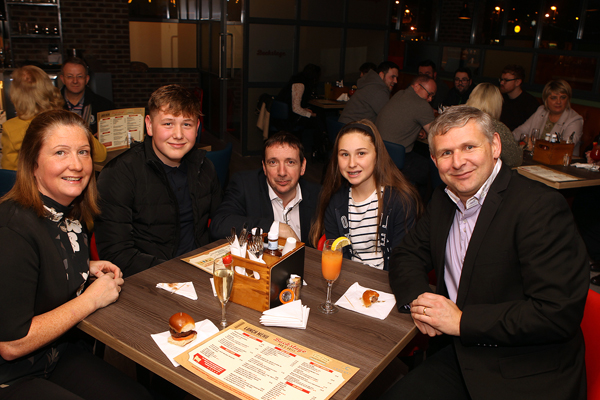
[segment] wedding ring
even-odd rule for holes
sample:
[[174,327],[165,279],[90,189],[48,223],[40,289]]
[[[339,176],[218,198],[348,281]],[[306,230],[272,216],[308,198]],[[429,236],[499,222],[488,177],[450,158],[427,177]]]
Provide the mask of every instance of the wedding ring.
[[429,307],[424,307],[423,310],[423,315],[427,316],[426,309]]

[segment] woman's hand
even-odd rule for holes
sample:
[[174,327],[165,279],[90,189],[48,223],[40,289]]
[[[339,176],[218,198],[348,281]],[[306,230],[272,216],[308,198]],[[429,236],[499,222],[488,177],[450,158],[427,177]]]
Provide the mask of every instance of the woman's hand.
[[[120,269],[112,264],[107,262],[107,264],[116,268],[115,272],[104,271],[99,270],[97,274],[93,274],[98,277],[84,292],[81,296],[84,296],[93,302],[94,310],[104,307],[116,301],[118,297],[124,282]],[[90,272],[92,272],[92,265],[90,265]]]
[[90,261],[90,274],[98,278],[102,276],[107,273],[112,273],[115,278],[122,278],[123,275],[121,271],[117,266],[110,262],[105,260],[98,261]]

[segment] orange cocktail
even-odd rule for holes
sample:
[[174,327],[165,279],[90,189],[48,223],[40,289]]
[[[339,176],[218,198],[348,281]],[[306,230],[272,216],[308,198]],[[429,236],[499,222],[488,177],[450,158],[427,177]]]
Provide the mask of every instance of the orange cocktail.
[[322,253],[322,271],[323,277],[327,280],[335,281],[339,276],[341,271],[342,257],[342,253],[339,251],[326,250],[324,249]]
[[339,309],[331,302],[331,290],[333,282],[338,279],[341,271],[342,259],[343,255],[341,246],[334,250],[332,248],[333,240],[326,240],[322,252],[322,273],[327,282],[327,297],[325,303],[320,304],[319,311],[326,314],[335,314]]

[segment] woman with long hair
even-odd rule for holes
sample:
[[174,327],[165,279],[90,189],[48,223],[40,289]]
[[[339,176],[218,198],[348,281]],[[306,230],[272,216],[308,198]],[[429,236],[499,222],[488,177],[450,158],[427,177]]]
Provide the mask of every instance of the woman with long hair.
[[[17,170],[17,159],[26,130],[35,116],[45,111],[64,109],[64,100],[59,90],[52,83],[46,72],[35,66],[25,66],[15,70],[12,74],[12,83],[10,89],[10,98],[15,107],[17,117],[11,119],[4,123],[1,140],[2,144],[2,156],[1,165],[3,169]],[[94,138],[95,162],[101,162],[106,160],[107,149]]]
[[491,116],[494,127],[500,137],[502,149],[501,154],[502,161],[510,167],[516,167],[522,165],[523,155],[523,150],[515,141],[512,133],[506,125],[499,121],[502,110],[503,98],[501,93],[498,87],[490,83],[479,83],[473,90],[466,104],[467,105],[477,108]]
[[90,261],[86,223],[90,223],[99,212],[92,156],[93,152],[92,136],[80,116],[65,110],[54,110],[42,113],[31,121],[21,147],[15,185],[0,201],[0,251],[2,258],[0,265],[0,392],[0,398],[91,399],[118,398],[150,398],[146,390],[88,351],[78,342],[76,332],[71,329],[91,313],[112,303],[118,298],[123,282],[121,270],[108,261]]
[[328,164],[318,207],[317,219],[311,230],[310,237],[311,242],[316,245],[323,234],[331,240],[344,235],[350,239],[351,245],[344,247],[344,257],[359,261],[375,268],[387,270],[392,248],[398,244],[409,229],[414,225],[422,210],[420,198],[415,188],[409,183],[390,158],[383,141],[375,125],[367,119],[348,124],[341,129],[336,138],[331,159]]

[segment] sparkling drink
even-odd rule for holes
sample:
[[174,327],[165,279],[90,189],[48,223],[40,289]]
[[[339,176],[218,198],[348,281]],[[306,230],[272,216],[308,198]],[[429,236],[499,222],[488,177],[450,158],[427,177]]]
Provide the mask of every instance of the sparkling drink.
[[214,278],[215,289],[218,297],[221,302],[227,302],[230,297],[233,285],[233,281],[234,271],[227,269],[220,269],[215,271]]

